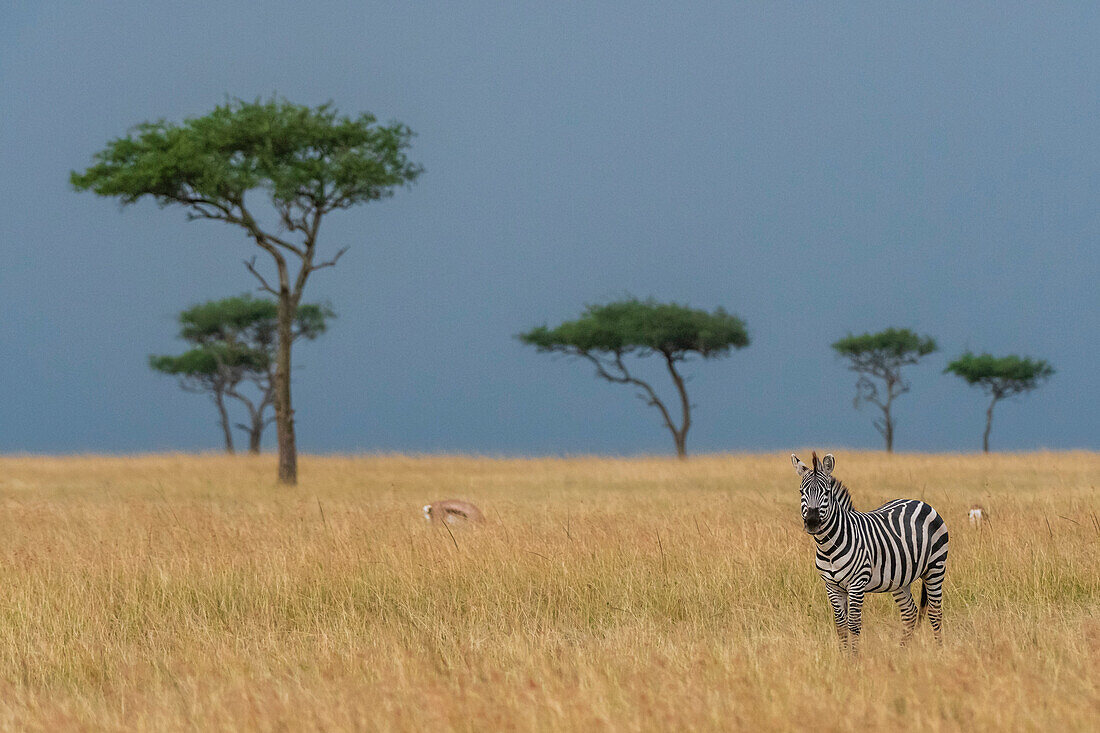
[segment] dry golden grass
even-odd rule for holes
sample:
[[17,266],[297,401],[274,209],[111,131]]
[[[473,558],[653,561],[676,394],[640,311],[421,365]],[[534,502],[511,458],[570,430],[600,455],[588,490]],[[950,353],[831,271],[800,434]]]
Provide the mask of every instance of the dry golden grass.
[[[925,624],[910,649],[898,649],[900,622],[889,596],[868,597],[862,658],[846,659],[837,649],[826,597],[812,566],[812,541],[799,528],[797,480],[785,455],[708,456],[682,463],[667,459],[496,460],[453,457],[304,457],[299,488],[273,486],[273,458],[201,456],[0,458],[0,728],[15,729],[719,730],[773,729],[862,730],[902,724],[929,730],[1095,730],[1100,720],[1100,455],[1080,452],[995,456],[839,454],[837,470],[863,509],[897,496],[925,498],[945,516],[952,532],[945,602],[946,645],[937,649]],[[485,527],[453,531],[423,522],[418,508],[432,499],[469,498],[487,511]],[[987,506],[993,521],[979,533],[965,519],[973,501]]]

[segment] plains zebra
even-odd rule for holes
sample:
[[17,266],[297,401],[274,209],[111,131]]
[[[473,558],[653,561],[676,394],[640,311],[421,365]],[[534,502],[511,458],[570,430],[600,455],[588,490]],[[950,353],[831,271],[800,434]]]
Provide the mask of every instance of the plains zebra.
[[[848,489],[832,475],[836,459],[830,454],[819,461],[814,451],[812,468],[806,466],[792,453],[791,460],[801,479],[801,509],[805,530],[814,537],[817,546],[816,563],[833,609],[836,628],[842,646],[857,652],[864,594],[874,592],[890,592],[899,608],[904,626],[902,644],[907,643],[920,617],[926,610],[937,642],[941,642],[941,600],[948,548],[948,532],[944,521],[930,505],[918,500],[895,499],[870,512],[860,512],[853,509]],[[923,581],[920,611],[912,597],[910,586],[918,577]]]

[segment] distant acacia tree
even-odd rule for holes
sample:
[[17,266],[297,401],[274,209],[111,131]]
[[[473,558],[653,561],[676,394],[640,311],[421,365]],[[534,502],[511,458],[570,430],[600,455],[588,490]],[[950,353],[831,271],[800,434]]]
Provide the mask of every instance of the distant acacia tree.
[[[232,453],[234,449],[225,397],[231,397],[242,403],[248,411],[249,423],[235,425],[249,434],[249,451],[259,453],[264,428],[271,422],[266,413],[274,400],[278,305],[273,301],[246,294],[199,304],[180,313],[180,337],[194,347],[178,356],[160,355],[149,356],[149,364],[154,370],[179,377],[182,389],[209,394],[218,409],[227,451]],[[292,340],[303,338],[313,340],[327,330],[327,320],[335,316],[328,306],[316,304],[300,304],[291,331]],[[258,396],[251,397],[241,389],[246,382],[254,385]]]
[[901,371],[903,366],[916,364],[923,357],[937,350],[936,341],[928,336],[920,336],[907,329],[890,328],[880,332],[848,336],[832,344],[832,348],[849,362],[849,370],[857,372],[860,376],[856,384],[857,393],[853,405],[858,409],[861,403],[866,402],[878,407],[882,412],[882,418],[874,420],[874,426],[884,438],[887,452],[892,452],[895,432],[895,424],[892,408],[894,399],[910,390],[910,384],[904,380]]
[[[541,352],[560,353],[582,357],[595,365],[597,375],[611,382],[635,386],[641,390],[639,397],[659,410],[663,421],[673,437],[677,454],[681,459],[686,457],[686,438],[691,425],[691,407],[683,378],[676,366],[694,354],[708,360],[727,355],[731,348],[744,348],[750,343],[744,321],[720,308],[711,313],[672,303],[666,304],[648,300],[629,299],[602,305],[589,305],[579,319],[565,322],[554,328],[540,326],[517,336],[522,342],[534,346]],[[660,355],[679,394],[681,415],[679,425],[651,385],[630,372],[623,358],[629,355],[640,356]]]
[[967,351],[946,366],[945,373],[952,373],[962,378],[970,385],[980,386],[991,398],[986,414],[986,426],[983,435],[983,451],[989,453],[989,440],[995,404],[1001,399],[1034,390],[1054,374],[1054,369],[1045,361],[1010,355],[997,358],[985,352],[979,356]]
[[[278,304],[278,330],[274,396],[279,449],[278,478],[289,485],[297,482],[297,456],[290,388],[292,328],[308,277],[315,271],[335,265],[346,247],[324,262],[318,260],[318,236],[322,220],[328,213],[391,196],[396,188],[415,181],[423,169],[405,157],[413,133],[404,124],[379,125],[373,115],[342,116],[328,104],[313,108],[274,98],[268,101],[230,101],[204,116],[185,119],[181,124],[162,121],[141,123],[94,155],[94,164],[82,173],[71,172],[73,187],[132,204],[149,195],[161,205],[184,206],[189,218],[215,220],[238,226],[257,247],[271,257],[277,277],[271,282],[257,269],[254,258],[245,265]],[[278,220],[278,230],[266,225],[245,197],[253,191],[267,196]]]

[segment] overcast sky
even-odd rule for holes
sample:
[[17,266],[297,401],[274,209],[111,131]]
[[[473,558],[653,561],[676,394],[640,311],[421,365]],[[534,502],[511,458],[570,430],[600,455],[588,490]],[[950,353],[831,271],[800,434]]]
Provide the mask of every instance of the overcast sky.
[[1097,384],[1100,258],[1100,10],[1091,4],[911,4],[402,2],[28,3],[0,14],[0,452],[217,450],[214,406],[147,369],[147,354],[179,351],[174,315],[190,304],[254,289],[242,262],[256,248],[228,224],[186,221],[182,211],[146,203],[131,207],[70,189],[68,171],[88,166],[93,153],[140,121],[203,114],[227,98],[278,95],[408,123],[418,134],[410,155],[427,169],[418,184],[391,199],[331,215],[321,235],[323,253],[351,247],[337,268],[315,273],[305,297],[330,302],[341,317],[321,340],[296,346],[295,394],[300,446],[307,451],[462,451],[495,454],[669,453],[673,443],[654,412],[622,387],[598,381],[587,364],[536,354],[513,339],[520,330],[577,316],[584,305],[630,294],[708,308],[721,305],[747,321],[753,344],[723,360],[689,365],[696,420],[688,441],[690,451],[880,447],[871,409],[853,410],[854,380],[828,346],[849,332],[904,326],[936,337],[942,350],[911,370],[912,391],[896,403],[898,450],[976,450],[984,423],[985,397],[942,371],[948,359],[966,349],[1046,357],[1059,371],[1040,391],[998,407],[991,440],[995,449],[1100,448],[1100,391]]

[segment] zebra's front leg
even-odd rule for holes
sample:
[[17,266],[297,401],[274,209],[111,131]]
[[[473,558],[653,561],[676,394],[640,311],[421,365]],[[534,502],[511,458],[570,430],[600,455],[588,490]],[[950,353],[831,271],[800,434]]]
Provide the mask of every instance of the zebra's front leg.
[[910,587],[906,586],[892,591],[892,595],[900,611],[903,624],[903,633],[901,641],[901,646],[905,647],[912,635],[916,626],[918,619],[918,610],[917,605],[913,599]]
[[846,591],[833,581],[825,580],[825,586],[834,614],[834,621],[840,645],[842,652],[847,648],[848,638],[847,614],[848,604],[848,596]]
[[864,591],[863,586],[850,586],[847,595],[848,650],[853,654],[859,654],[859,641],[861,630],[862,607],[864,599]]

